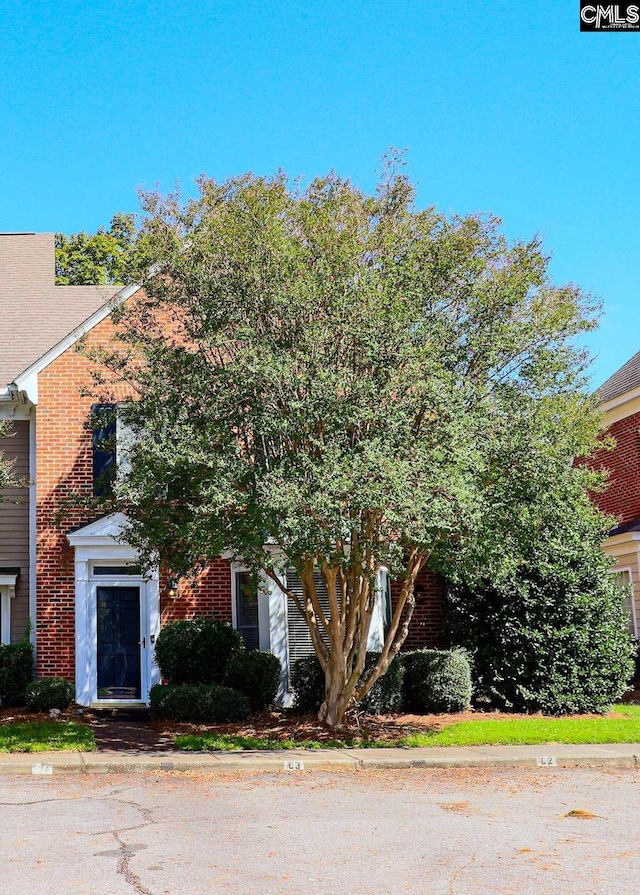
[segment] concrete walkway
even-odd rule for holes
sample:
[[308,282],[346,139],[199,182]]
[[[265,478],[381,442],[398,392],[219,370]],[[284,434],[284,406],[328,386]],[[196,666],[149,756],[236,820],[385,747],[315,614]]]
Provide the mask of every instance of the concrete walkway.
[[250,772],[260,771],[287,772],[313,771],[420,768],[563,767],[600,767],[607,766],[640,768],[640,743],[631,744],[504,746],[453,747],[315,750],[196,753],[165,750],[104,749],[94,752],[61,752],[0,755],[0,774],[28,774],[40,775],[63,774],[150,773],[198,771],[205,773]]

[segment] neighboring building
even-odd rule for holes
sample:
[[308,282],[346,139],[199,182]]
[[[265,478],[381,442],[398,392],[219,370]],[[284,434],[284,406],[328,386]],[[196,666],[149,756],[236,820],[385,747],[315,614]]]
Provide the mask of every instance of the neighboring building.
[[621,585],[628,588],[627,602],[630,632],[637,639],[640,635],[640,351],[607,380],[597,391],[607,431],[616,441],[612,451],[599,451],[590,464],[609,473],[608,485],[605,491],[594,496],[594,500],[603,511],[616,519],[617,523],[604,544],[604,550],[616,559],[614,571]]
[[[30,626],[36,649],[37,673],[41,676],[61,675],[76,682],[76,700],[82,705],[146,703],[149,689],[159,679],[152,646],[162,626],[172,620],[205,615],[232,622],[249,647],[273,651],[283,661],[282,701],[287,702],[289,663],[313,651],[305,624],[283,593],[272,584],[264,592],[250,593],[241,567],[218,556],[192,587],[183,581],[177,588],[156,573],[145,579],[141,576],[136,552],[119,539],[125,519],[118,514],[90,521],[77,510],[60,515],[65,499],[76,491],[90,492],[108,464],[115,461],[95,440],[88,424],[94,400],[90,397],[92,364],[77,346],[81,338],[88,349],[109,344],[114,332],[110,316],[114,302],[128,301],[139,288],[54,286],[54,234],[0,234],[0,308],[4,337],[0,346],[0,418],[11,419],[13,435],[0,440],[0,451],[16,460],[16,471],[30,483],[7,494],[0,504],[0,643],[20,640]],[[416,585],[417,602],[407,647],[437,645],[441,624],[441,588],[436,578],[426,571]],[[392,600],[395,586],[382,575],[370,646],[375,649],[383,637],[387,600]],[[291,589],[299,585],[292,573],[286,582]]]

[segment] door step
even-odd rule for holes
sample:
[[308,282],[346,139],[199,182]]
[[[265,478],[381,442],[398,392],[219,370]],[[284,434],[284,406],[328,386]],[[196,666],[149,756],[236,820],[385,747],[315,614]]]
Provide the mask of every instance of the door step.
[[118,721],[146,721],[150,715],[150,710],[147,705],[142,703],[137,705],[115,705],[93,704],[88,710],[98,719]]

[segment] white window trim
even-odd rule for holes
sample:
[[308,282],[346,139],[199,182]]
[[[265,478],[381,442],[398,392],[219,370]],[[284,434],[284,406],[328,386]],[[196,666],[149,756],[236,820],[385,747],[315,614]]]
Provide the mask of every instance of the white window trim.
[[[270,651],[270,623],[269,590],[266,579],[260,582],[258,588],[258,634],[260,651]],[[233,629],[238,630],[238,622],[237,601],[238,597],[237,574],[249,572],[247,568],[240,563],[231,563],[232,619]]]
[[15,594],[17,575],[0,575],[0,615],[1,619],[0,634],[0,643],[4,645],[11,643],[11,601]]
[[638,621],[637,617],[635,595],[633,575],[632,567],[628,566],[616,566],[610,570],[610,574],[615,575],[623,573],[627,573],[629,577],[629,583],[631,590],[631,613],[635,638],[638,639]]

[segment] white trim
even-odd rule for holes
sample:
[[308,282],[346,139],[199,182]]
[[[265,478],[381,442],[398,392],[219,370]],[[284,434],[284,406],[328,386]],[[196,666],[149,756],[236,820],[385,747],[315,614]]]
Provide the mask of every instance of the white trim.
[[11,641],[11,600],[15,595],[15,590],[17,574],[8,575],[3,573],[0,577],[0,616],[1,620],[0,629],[0,644],[9,644]]
[[148,690],[161,679],[154,657],[153,644],[160,630],[160,609],[159,576],[156,568],[148,578],[137,575],[92,576],[93,565],[110,565],[139,564],[139,555],[136,550],[121,541],[126,519],[123,514],[112,514],[69,534],[66,538],[75,549],[75,580],[76,700],[81,705],[125,704],[124,700],[97,700],[97,614],[95,589],[101,582],[107,586],[135,586],[140,588],[141,678],[142,700],[125,701],[127,705],[148,704]]
[[629,390],[605,402],[602,402],[599,406],[600,408],[605,414],[614,409],[636,398],[640,397],[640,386]]
[[[270,651],[271,642],[270,637],[270,614],[268,584],[267,576],[261,576],[258,588],[257,598],[258,602],[258,639],[260,651]],[[237,631],[238,623],[237,602],[238,594],[236,577],[239,573],[248,572],[247,568],[240,563],[234,561],[231,565],[231,593],[232,625]]]
[[24,392],[32,403],[37,404],[38,398],[38,374],[113,312],[114,309],[127,300],[141,288],[139,284],[130,284],[119,291],[89,317],[16,377],[13,383],[19,391]]
[[14,420],[28,421],[33,418],[35,407],[29,402],[17,400],[14,395],[8,394],[7,396],[0,394],[0,419],[16,421]]
[[37,589],[37,502],[36,473],[37,443],[36,418],[32,417],[29,422],[29,504],[28,509],[29,531],[29,600],[30,640],[33,647],[34,661],[36,656],[37,644],[37,603],[36,599]]
[[[289,674],[288,651],[287,606],[286,596],[272,579],[262,573],[258,589],[258,630],[260,651],[271,651],[281,661],[281,673],[279,689],[276,695],[276,703],[288,708],[292,703],[292,696],[288,689],[288,678]],[[230,562],[232,625],[237,630],[237,592],[236,573],[248,571],[242,562],[235,561]]]
[[117,543],[120,547],[128,524],[128,518],[122,513],[115,513],[90,523],[68,534],[67,539],[72,547],[101,545],[99,546],[110,546]]
[[603,547],[612,547],[619,546],[629,542],[640,541],[640,531],[630,531],[619,534],[610,536],[605,540]]
[[631,589],[631,616],[634,632],[633,636],[637,639],[638,637],[638,624],[635,600],[635,595],[633,575],[632,567],[628,566],[615,566],[610,569],[610,574],[615,575],[623,573],[627,573],[629,577],[629,585]]

